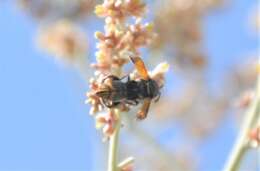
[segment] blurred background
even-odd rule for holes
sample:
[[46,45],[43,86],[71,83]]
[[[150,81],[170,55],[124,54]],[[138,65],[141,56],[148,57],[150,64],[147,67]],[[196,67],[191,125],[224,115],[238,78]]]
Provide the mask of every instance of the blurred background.
[[[158,37],[150,47],[142,50],[144,60],[148,68],[153,69],[159,62],[168,61],[171,67],[166,76],[166,82],[159,102],[152,105],[147,120],[137,123],[134,118],[136,110],[131,111],[124,120],[124,126],[121,132],[120,141],[120,158],[124,158],[130,155],[135,157],[135,170],[145,171],[150,170],[161,171],[170,170],[183,170],[218,171],[222,169],[235,140],[246,107],[254,89],[257,75],[255,68],[259,54],[258,47],[260,22],[258,1],[232,0],[170,0],[158,1],[146,0],[148,7],[148,12],[145,20],[154,22],[154,26]],[[104,20],[93,15],[94,6],[102,1],[82,0],[0,0],[0,143],[0,170],[101,170],[105,170],[107,157],[107,143],[103,143],[101,131],[96,131],[94,120],[89,114],[89,105],[84,104],[88,87],[88,81],[93,72],[90,64],[95,61],[96,44],[97,40],[93,36],[95,31],[103,31]],[[257,170],[257,160],[259,161],[256,151],[250,150],[243,161],[241,170]]]

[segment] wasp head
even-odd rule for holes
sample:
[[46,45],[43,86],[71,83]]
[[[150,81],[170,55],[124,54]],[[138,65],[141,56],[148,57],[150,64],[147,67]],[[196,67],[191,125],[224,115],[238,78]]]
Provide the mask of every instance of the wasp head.
[[102,85],[95,94],[99,97],[105,99],[109,98],[109,97],[111,93],[110,94],[111,90],[110,87],[107,85]]

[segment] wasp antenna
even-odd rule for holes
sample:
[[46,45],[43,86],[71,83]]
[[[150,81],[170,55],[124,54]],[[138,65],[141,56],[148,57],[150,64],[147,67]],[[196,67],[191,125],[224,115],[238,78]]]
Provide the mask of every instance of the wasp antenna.
[[102,97],[110,95],[109,94],[109,92],[107,91],[99,91],[95,93],[97,96]]
[[135,63],[135,57],[131,56],[129,56],[130,60],[134,63]]
[[159,89],[161,89],[165,86],[163,84],[159,86]]

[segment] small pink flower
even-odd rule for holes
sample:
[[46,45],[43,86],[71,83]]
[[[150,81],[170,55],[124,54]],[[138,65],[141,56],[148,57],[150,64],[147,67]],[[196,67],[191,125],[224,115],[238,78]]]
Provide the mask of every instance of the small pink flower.
[[250,141],[250,145],[253,147],[258,147],[260,144],[260,126],[257,127],[251,130],[248,134],[249,139]]
[[104,134],[109,137],[109,136],[113,134],[117,120],[117,116],[116,118],[115,113],[113,110],[110,110],[109,113],[105,113],[97,115],[96,118],[96,128],[98,129],[102,128]]
[[235,103],[237,107],[241,108],[245,108],[249,106],[252,101],[252,100],[254,97],[254,92],[249,90],[245,92],[238,98],[238,99]]

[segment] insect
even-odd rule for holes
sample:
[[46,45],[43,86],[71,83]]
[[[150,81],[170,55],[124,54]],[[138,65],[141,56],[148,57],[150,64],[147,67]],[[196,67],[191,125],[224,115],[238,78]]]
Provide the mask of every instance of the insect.
[[156,103],[159,99],[161,94],[160,91],[161,87],[158,86],[157,82],[149,77],[148,72],[144,64],[144,63],[140,57],[130,57],[131,61],[133,62],[138,73],[142,78],[139,80],[131,80],[129,76],[127,76],[127,81],[125,82],[121,81],[126,77],[121,78],[121,79],[113,75],[109,75],[102,80],[102,84],[100,88],[96,93],[97,96],[100,97],[102,102],[106,107],[111,108],[123,103],[131,105],[137,105],[142,102],[142,105],[140,109],[137,114],[137,118],[141,120],[146,118],[152,99],[155,99]]

